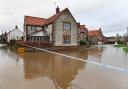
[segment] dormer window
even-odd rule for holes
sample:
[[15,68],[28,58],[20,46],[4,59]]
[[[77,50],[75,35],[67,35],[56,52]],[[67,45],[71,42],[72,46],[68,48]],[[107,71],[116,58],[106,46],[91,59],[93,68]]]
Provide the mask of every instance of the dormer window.
[[63,29],[66,30],[71,30],[71,23],[65,22],[63,24]]

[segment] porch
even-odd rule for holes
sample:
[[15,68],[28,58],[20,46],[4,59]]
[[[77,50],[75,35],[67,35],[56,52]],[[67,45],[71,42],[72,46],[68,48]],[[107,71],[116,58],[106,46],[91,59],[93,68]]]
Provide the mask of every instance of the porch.
[[32,42],[49,42],[50,40],[50,36],[28,36],[27,39],[27,41]]

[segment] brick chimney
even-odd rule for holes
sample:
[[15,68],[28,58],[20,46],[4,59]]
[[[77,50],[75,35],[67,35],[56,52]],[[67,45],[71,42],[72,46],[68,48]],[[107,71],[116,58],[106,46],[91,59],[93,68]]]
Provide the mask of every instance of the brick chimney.
[[56,10],[56,14],[60,12],[60,8],[57,6]]
[[98,29],[101,30],[101,28]]
[[18,29],[18,26],[16,24],[15,29]]

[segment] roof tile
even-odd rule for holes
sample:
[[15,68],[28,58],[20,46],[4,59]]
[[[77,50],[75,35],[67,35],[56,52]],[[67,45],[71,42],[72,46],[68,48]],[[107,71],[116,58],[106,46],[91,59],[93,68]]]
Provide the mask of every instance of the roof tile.
[[104,40],[104,37],[101,31],[102,30],[92,30],[94,31],[89,31],[88,34],[89,37],[95,36],[100,40]]
[[64,12],[69,9],[67,8],[63,10],[56,14],[55,14],[47,19],[46,18],[42,18],[30,16],[25,16],[24,20],[25,24],[31,25],[35,25],[42,26],[49,24],[55,21],[59,16],[63,14],[63,12]]
[[41,26],[45,24],[47,20],[48,19],[36,17],[30,16],[25,16],[24,22],[26,23],[24,24],[33,25],[37,25]]

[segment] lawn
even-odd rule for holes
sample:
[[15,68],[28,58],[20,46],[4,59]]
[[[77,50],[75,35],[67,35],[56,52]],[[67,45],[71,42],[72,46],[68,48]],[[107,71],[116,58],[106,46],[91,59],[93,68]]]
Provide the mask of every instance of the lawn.
[[123,49],[127,54],[128,52],[128,47],[124,47]]
[[128,52],[128,45],[124,44],[116,44],[118,45],[113,45],[118,48],[123,48],[123,49],[127,54]]
[[123,44],[118,44],[116,45],[113,46],[120,48],[121,47],[128,47],[127,45]]

